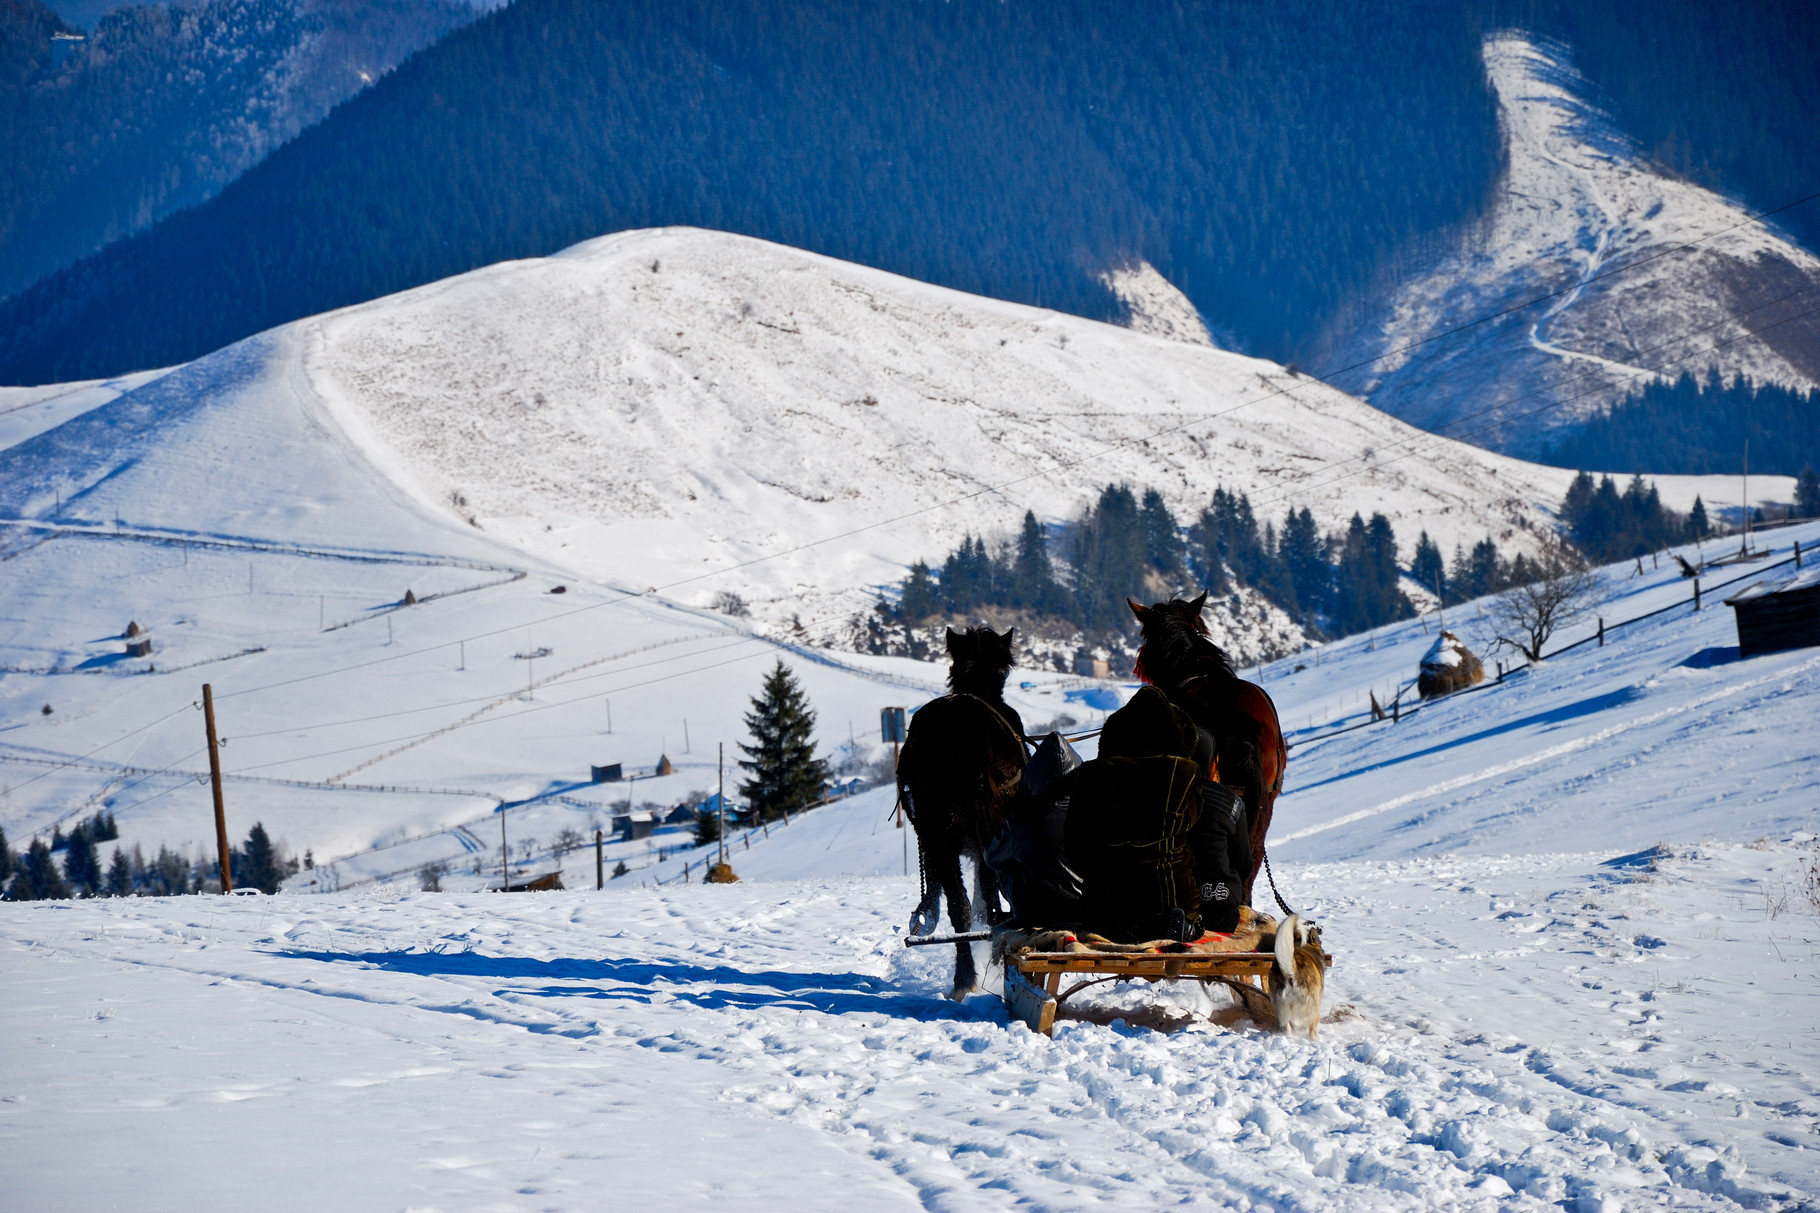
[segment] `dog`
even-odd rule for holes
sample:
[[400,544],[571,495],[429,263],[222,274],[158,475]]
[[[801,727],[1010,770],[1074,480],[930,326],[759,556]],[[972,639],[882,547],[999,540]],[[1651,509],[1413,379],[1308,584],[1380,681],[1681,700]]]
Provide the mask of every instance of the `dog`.
[[1271,1001],[1281,1030],[1287,1035],[1304,1035],[1310,1040],[1316,1040],[1323,994],[1325,962],[1319,927],[1292,913],[1279,925],[1275,943],[1275,961],[1272,972]]

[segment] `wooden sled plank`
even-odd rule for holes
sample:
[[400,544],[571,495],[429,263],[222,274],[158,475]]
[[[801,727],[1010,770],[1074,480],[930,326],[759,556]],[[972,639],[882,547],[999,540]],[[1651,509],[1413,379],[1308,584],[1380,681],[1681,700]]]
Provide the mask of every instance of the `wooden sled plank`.
[[1004,1000],[1011,1018],[1024,1022],[1030,1029],[1052,1038],[1057,1002],[1052,991],[1036,986],[1017,966],[1007,966],[1004,977]]

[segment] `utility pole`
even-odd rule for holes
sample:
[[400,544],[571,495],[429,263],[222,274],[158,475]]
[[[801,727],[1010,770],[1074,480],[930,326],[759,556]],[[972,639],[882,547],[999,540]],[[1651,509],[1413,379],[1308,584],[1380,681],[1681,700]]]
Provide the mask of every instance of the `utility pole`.
[[1750,518],[1750,508],[1748,498],[1748,455],[1749,441],[1746,437],[1743,448],[1742,479],[1742,531],[1741,554],[1747,554],[1749,549]]
[[684,754],[691,753],[688,725],[686,718],[682,720],[685,738]]
[[203,703],[210,767],[215,824],[218,847],[221,893],[231,894],[233,888],[229,845],[225,817],[218,742],[212,697],[212,685],[203,684]]
[[724,741],[717,744],[717,814],[719,851],[718,862],[723,865],[726,863],[725,817],[724,806]]
[[603,833],[598,827],[596,832],[596,861],[597,891],[604,889],[604,850]]
[[502,803],[499,810],[501,821],[502,851],[502,892],[509,891],[509,851],[507,843],[506,826],[506,806]]

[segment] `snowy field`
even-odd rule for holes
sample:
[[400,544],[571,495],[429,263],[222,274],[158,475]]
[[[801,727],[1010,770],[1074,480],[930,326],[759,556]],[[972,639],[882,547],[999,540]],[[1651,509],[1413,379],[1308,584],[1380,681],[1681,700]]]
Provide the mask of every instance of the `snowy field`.
[[[306,1175],[313,1207],[587,1209],[606,1204],[973,1208],[1185,1205],[1252,1208],[1802,1208],[1820,1191],[1819,919],[1802,892],[1820,799],[1820,661],[1811,650],[1737,661],[1729,609],[1673,610],[1482,690],[1294,751],[1273,837],[1284,894],[1323,921],[1335,957],[1321,1042],[1295,1043],[1211,1020],[1223,1000],[1166,988],[1110,994],[1048,1042],[1008,1023],[990,989],[957,1006],[942,1000],[951,957],[900,946],[914,891],[884,790],[812,812],[732,853],[739,886],[687,884],[503,897],[374,886],[352,894],[25,904],[0,915],[9,1052],[0,1107],[6,1189],[34,1208],[175,1207],[206,1197],[250,1203]],[[1427,640],[1414,623],[1272,681],[1286,719],[1344,712],[1343,687],[1386,687],[1411,671]],[[1685,584],[1654,571],[1609,588],[1614,618],[1684,595]],[[1170,1034],[1125,1025],[1118,1014],[1158,996],[1191,1022]]]
[[[1117,413],[1122,431],[1185,416],[1185,399],[1237,406],[1279,372],[1228,354],[963,296],[729,237],[644,232],[278,331],[161,375],[0,395],[0,663],[0,821],[14,846],[106,808],[129,847],[213,853],[198,695],[210,683],[221,723],[230,834],[262,822],[289,851],[321,860],[279,896],[9,904],[0,908],[0,1205],[29,1209],[188,1208],[203,1202],[364,1209],[752,1206],[1419,1208],[1811,1208],[1820,1190],[1816,912],[1802,891],[1820,812],[1820,659],[1810,650],[1739,661],[1722,590],[1696,615],[1671,567],[1606,570],[1607,622],[1683,604],[1486,688],[1333,737],[1410,681],[1439,621],[1434,615],[1252,670],[1276,698],[1295,747],[1271,842],[1284,895],[1322,921],[1337,961],[1318,1045],[1261,1036],[1192,991],[1117,991],[1047,1041],[1008,1024],[990,987],[960,1006],[942,1000],[951,958],[901,947],[916,871],[884,791],[865,792],[733,845],[740,885],[704,887],[682,831],[610,849],[631,871],[596,893],[589,853],[551,854],[557,834],[713,791],[716,744],[741,741],[748,700],[775,659],[792,665],[819,715],[823,755],[856,771],[878,761],[877,710],[937,694],[943,669],[814,646],[842,593],[988,517],[985,504],[804,549],[742,585],[765,610],[751,619],[706,609],[707,572],[927,506],[951,490],[905,462],[800,469],[875,493],[822,500],[732,474],[743,441],[770,470],[870,380],[829,343],[855,288],[872,291],[880,328],[863,333],[954,399],[880,391],[831,442],[869,453],[964,425],[974,481],[1036,469],[1062,479],[1027,500],[1055,522],[1108,477],[1171,465],[1184,503],[1243,462],[1254,494],[1313,479],[1258,470],[1266,453],[1342,475],[1314,502],[1325,523],[1378,504],[1447,538],[1543,515],[1568,475],[1457,447],[1360,471],[1347,446],[1412,433],[1347,398],[1233,414],[1231,466],[1172,448],[1062,468],[1053,446],[996,443],[983,417],[1015,418],[1012,394],[979,403],[1001,336],[1031,385],[1081,384],[1069,417]],[[448,329],[467,370],[530,386],[518,340],[589,291],[630,293],[656,246],[670,294],[625,309],[645,326],[699,313],[692,349],[641,353],[625,396],[641,417],[762,415],[743,387],[704,404],[687,358],[711,350],[721,371],[779,365],[778,300],[825,319],[768,404],[803,395],[811,420],[720,429],[699,465],[738,497],[719,545],[660,460],[671,520],[624,519],[584,484],[590,514],[562,516],[572,475],[528,476],[545,419],[448,441],[462,479],[414,445],[412,426],[454,414],[444,349],[398,353],[448,317],[436,302],[494,282],[507,332]],[[1095,726],[1131,687],[1020,669],[1009,694],[1029,725]],[[629,436],[583,408],[589,384],[550,381],[544,402],[600,452]],[[503,822],[517,877],[563,863],[567,893],[489,895]],[[1178,1031],[1156,1032],[1125,1020],[1151,994],[1173,1005]],[[1446,620],[1491,665],[1490,632],[1471,605]],[[1727,501],[1718,478],[1663,482],[1669,500]],[[534,396],[490,398],[493,423],[536,416]],[[1811,525],[1761,535],[1763,546],[1820,542]],[[588,767],[615,761],[638,780],[593,785]],[[415,891],[426,864],[447,865],[446,893]],[[148,630],[151,655],[123,652],[128,620]],[[769,282],[749,316],[722,304]]]

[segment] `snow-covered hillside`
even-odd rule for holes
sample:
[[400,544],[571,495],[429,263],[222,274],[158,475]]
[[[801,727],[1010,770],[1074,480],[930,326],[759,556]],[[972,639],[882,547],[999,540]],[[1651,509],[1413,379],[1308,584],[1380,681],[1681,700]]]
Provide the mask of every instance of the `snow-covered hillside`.
[[[1565,48],[1504,32],[1487,38],[1484,54],[1507,145],[1508,167],[1489,215],[1431,268],[1394,289],[1377,327],[1344,340],[1342,362],[1372,361],[1341,381],[1403,421],[1514,453],[1535,454],[1555,431],[1575,424],[1633,393],[1660,374],[1672,380],[1685,371],[1810,389],[1820,384],[1820,260],[1784,238],[1738,203],[1647,167],[1635,145],[1590,100]],[[1550,292],[1560,292],[1545,302],[1438,340],[1429,339]]]
[[[947,290],[751,239],[688,229],[611,235],[548,259],[503,264],[289,328],[306,347],[305,375],[342,424],[427,506],[583,573],[611,576],[704,606],[723,590],[745,597],[760,622],[774,627],[799,617],[822,628],[860,613],[917,558],[939,559],[967,533],[1011,534],[1027,508],[1049,523],[1073,517],[1106,482],[1156,487],[1180,517],[1195,518],[1220,484],[1246,492],[1266,520],[1305,505],[1330,530],[1356,512],[1385,511],[1407,544],[1424,528],[1446,549],[1493,534],[1522,548],[1572,476],[1437,439],[1266,361]],[[1685,509],[1697,487],[1665,481],[1665,499]],[[1241,628],[1229,626],[1226,641],[1256,651]]]
[[[373,888],[337,895],[40,903],[0,911],[0,1030],[12,1045],[0,1081],[0,1179],[29,1207],[172,1206],[201,1198],[252,1204],[306,1173],[312,1202],[343,1208],[598,1208],[603,1198],[664,1208],[729,1202],[760,1209],[1189,1207],[1290,1209],[1809,1209],[1820,1188],[1820,1039],[1814,1034],[1817,908],[1802,896],[1820,796],[1820,660],[1811,649],[1738,661],[1730,613],[1710,597],[1625,628],[1486,689],[1433,703],[1402,719],[1316,742],[1364,697],[1410,680],[1431,637],[1418,622],[1263,674],[1297,740],[1273,836],[1276,877],[1288,899],[1323,922],[1335,960],[1319,1044],[1259,1034],[1195,992],[1145,985],[1090,996],[1091,1022],[1064,1021],[1051,1042],[1009,1023],[992,992],[946,1003],[948,956],[900,945],[915,890],[881,792],[817,810],[733,853],[740,885],[614,883],[608,890],[510,896]],[[1688,586],[1668,570],[1606,571],[1608,622],[1685,600]],[[1160,1002],[1187,1024],[1168,1034],[1131,1025],[1140,1004]],[[1820,539],[1811,524],[1771,537],[1777,556]],[[1483,652],[1475,610],[1448,624]],[[1759,568],[1714,569],[1707,584]]]

